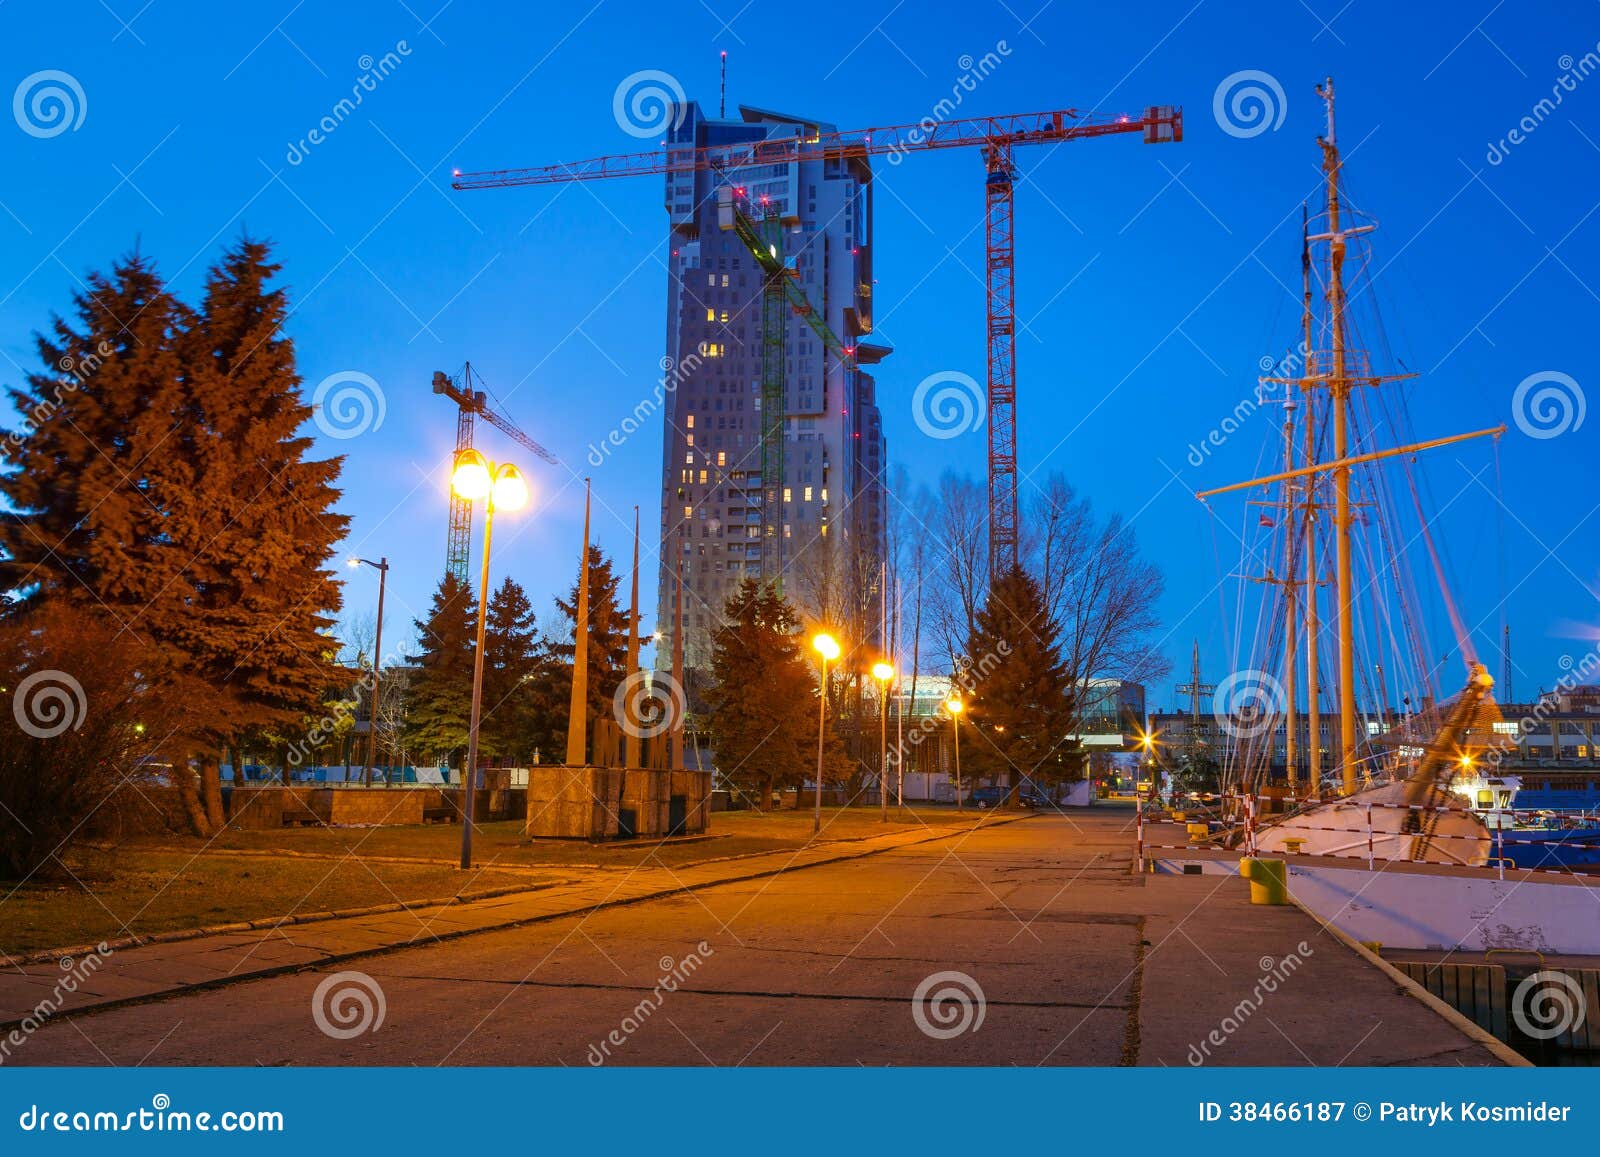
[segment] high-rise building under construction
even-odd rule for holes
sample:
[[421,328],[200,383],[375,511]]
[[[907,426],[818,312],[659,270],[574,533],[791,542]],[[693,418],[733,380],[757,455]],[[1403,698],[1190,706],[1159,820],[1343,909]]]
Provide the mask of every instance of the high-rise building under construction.
[[[873,376],[864,370],[890,351],[872,343],[872,184],[868,159],[806,156],[795,162],[718,171],[704,167],[666,174],[665,201],[669,223],[669,272],[665,380],[669,386],[665,420],[658,623],[662,631],[658,664],[665,667],[672,653],[674,569],[681,566],[684,661],[689,670],[705,669],[725,601],[744,578],[777,578],[803,614],[835,614],[845,599],[860,600],[864,582],[875,590],[886,530],[885,447]],[[791,115],[741,106],[738,119],[707,118],[696,102],[675,106],[666,149],[687,150],[781,138],[811,140],[835,126]],[[730,227],[729,199],[735,195],[773,240],[790,278],[850,355],[842,358],[794,308],[764,309],[764,273],[745,238]],[[770,424],[763,446],[763,359],[782,348],[782,445],[773,445],[779,426]]]

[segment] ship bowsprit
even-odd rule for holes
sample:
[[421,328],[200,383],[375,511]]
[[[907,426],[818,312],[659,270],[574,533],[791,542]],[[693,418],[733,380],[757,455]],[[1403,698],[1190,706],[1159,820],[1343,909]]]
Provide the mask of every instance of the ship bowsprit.
[[1412,786],[1401,782],[1371,787],[1331,802],[1314,805],[1296,814],[1267,822],[1256,832],[1258,854],[1284,854],[1297,847],[1299,854],[1391,862],[1396,861],[1476,866],[1487,866],[1493,853],[1492,833],[1463,797],[1448,791],[1431,791],[1432,798],[1420,806],[1408,800]]

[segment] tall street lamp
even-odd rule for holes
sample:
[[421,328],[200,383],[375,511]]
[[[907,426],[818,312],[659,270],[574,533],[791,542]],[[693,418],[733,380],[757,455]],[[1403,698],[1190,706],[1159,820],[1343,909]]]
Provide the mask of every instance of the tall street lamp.
[[960,762],[959,733],[959,718],[964,709],[964,703],[959,697],[952,695],[945,703],[945,707],[952,720],[953,726],[955,766],[956,778],[956,806],[958,811],[964,811]]
[[462,781],[462,835],[459,867],[464,870],[470,869],[477,758],[478,751],[493,515],[497,507],[509,510],[519,509],[528,503],[529,491],[525,478],[515,465],[507,463],[494,465],[477,450],[467,448],[456,455],[452,477],[452,490],[467,502],[486,499],[484,533],[467,756]]
[[820,655],[821,673],[819,688],[819,719],[816,775],[814,799],[814,834],[820,834],[821,822],[821,800],[823,776],[824,737],[828,683],[828,663],[838,658],[841,653],[840,645],[829,633],[819,633],[812,639],[812,646]]
[[895,668],[890,664],[881,660],[873,665],[871,672],[880,685],[881,691],[880,726],[880,822],[887,822],[887,717],[889,690],[895,675]]
[[[374,662],[369,707],[369,740],[362,778],[363,786],[370,787],[376,751],[378,712],[382,655],[382,636],[386,577],[390,565],[385,556],[376,562],[358,557],[348,559],[348,565],[353,569],[366,565],[375,568],[380,575],[374,648]],[[386,787],[390,781],[386,773]]]

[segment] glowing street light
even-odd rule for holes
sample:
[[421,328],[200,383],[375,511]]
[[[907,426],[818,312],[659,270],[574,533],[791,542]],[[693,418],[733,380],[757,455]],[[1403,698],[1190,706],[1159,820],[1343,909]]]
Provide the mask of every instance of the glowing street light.
[[821,799],[823,779],[824,736],[828,683],[828,662],[838,659],[841,653],[840,645],[833,636],[823,631],[812,638],[813,649],[820,655],[819,718],[816,777],[814,799],[814,834],[820,834],[821,820]]
[[966,706],[958,696],[952,695],[946,701],[944,705],[952,720],[953,727],[956,782],[956,804],[958,812],[964,810],[962,794],[962,782],[960,764],[959,735],[959,718]]
[[452,472],[452,488],[457,496],[470,502],[486,498],[485,523],[467,756],[462,779],[462,830],[460,869],[470,869],[480,719],[493,517],[497,507],[507,510],[519,509],[527,504],[530,494],[528,485],[520,470],[511,463],[494,464],[474,448],[457,453]]
[[879,661],[871,669],[872,676],[879,682],[881,691],[880,728],[880,822],[887,822],[887,720],[889,689],[895,676],[895,669],[889,662]]

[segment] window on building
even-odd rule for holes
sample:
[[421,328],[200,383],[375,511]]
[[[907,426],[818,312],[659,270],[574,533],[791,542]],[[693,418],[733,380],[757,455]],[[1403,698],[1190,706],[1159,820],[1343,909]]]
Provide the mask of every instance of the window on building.
[[784,487],[783,492],[783,500],[786,504],[792,501],[792,493],[790,487]]
[[695,416],[692,412],[686,415],[686,429],[693,429],[695,425]]
[[716,464],[717,466],[721,467],[726,465],[726,451],[718,451],[717,455]]
[[812,501],[813,497],[813,488],[810,486],[806,486],[803,491],[803,501],[808,502]]
[[716,312],[714,308],[708,307],[706,311],[706,320],[709,322],[714,321],[716,317]]

